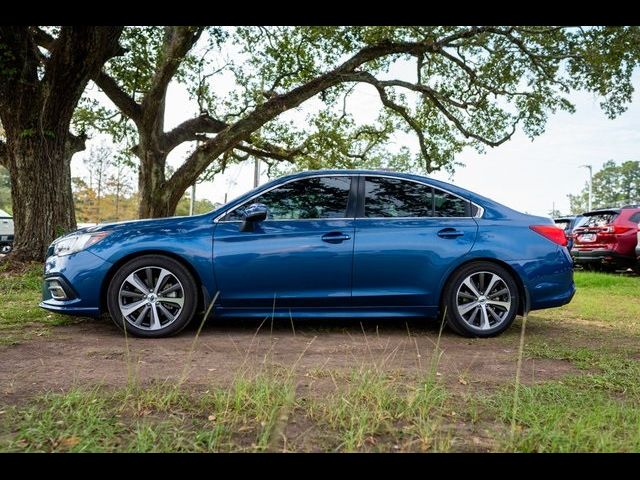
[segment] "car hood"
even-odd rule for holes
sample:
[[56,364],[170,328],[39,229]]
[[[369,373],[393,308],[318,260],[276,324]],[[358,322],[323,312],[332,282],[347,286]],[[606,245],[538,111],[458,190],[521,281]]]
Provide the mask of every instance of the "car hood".
[[185,227],[190,224],[196,223],[210,217],[212,212],[206,214],[191,216],[182,216],[151,219],[131,220],[118,222],[104,223],[92,226],[85,227],[78,229],[56,239],[58,241],[69,236],[87,233],[91,233],[105,231],[113,232],[122,231],[140,231],[149,228],[156,228],[160,227],[175,228],[184,225]]

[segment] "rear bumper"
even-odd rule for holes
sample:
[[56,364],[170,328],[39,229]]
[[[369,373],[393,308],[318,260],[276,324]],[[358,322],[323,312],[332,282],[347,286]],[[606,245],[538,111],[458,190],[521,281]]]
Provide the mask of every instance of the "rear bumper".
[[617,252],[610,250],[602,250],[580,251],[572,248],[571,255],[575,264],[579,265],[592,264],[596,264],[619,267],[629,267],[635,264],[636,259],[632,256],[626,255],[622,255]]
[[576,289],[573,277],[573,263],[566,248],[559,247],[553,257],[549,258],[524,261],[508,262],[520,277],[529,300],[529,310],[536,310],[562,306],[570,302],[575,295]]

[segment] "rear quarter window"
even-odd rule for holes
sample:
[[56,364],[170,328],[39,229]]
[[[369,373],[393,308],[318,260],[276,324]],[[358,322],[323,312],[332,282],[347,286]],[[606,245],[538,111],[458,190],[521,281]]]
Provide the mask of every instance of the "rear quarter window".
[[629,221],[635,223],[640,223],[640,212],[635,212],[629,219]]

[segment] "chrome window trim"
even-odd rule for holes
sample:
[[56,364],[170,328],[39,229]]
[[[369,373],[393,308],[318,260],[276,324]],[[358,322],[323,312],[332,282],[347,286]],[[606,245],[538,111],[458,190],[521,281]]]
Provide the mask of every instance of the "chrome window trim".
[[300,219],[285,219],[267,220],[270,221],[307,221],[330,220],[351,220],[355,218],[377,220],[386,219],[411,219],[434,218],[457,218],[461,219],[476,218],[482,218],[484,211],[483,207],[457,194],[437,186],[431,185],[418,180],[387,174],[358,173],[352,174],[349,173],[325,174],[320,173],[299,178],[294,178],[265,190],[250,197],[240,204],[224,212],[216,217],[212,223],[237,223],[241,221],[237,220],[223,221],[218,220],[231,213],[243,205],[251,200],[267,193],[274,189],[288,184],[292,182],[310,178],[327,177],[340,177],[344,176],[353,177],[378,177],[409,181],[440,190],[468,202],[478,209],[476,216],[466,217],[370,217],[336,218]]
[[462,216],[456,217],[439,217],[431,216],[429,217],[357,217],[356,220],[412,220],[435,219],[468,219],[479,218],[477,217]]
[[[342,217],[338,218],[325,218],[303,219],[266,219],[260,223],[269,222],[285,222],[308,221],[352,221],[356,219],[356,217]],[[221,221],[216,223],[241,223],[241,220],[231,220],[229,221]]]

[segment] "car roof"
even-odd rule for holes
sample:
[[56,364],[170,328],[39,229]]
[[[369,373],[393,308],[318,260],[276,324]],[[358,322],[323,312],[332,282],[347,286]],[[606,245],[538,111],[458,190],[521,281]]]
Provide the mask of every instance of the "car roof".
[[423,182],[425,181],[434,186],[466,198],[473,202],[480,203],[491,206],[496,206],[500,208],[509,208],[491,199],[466,189],[447,182],[441,181],[429,176],[388,170],[356,169],[325,169],[320,170],[313,170],[295,173],[274,179],[271,183],[277,183],[297,178],[302,178],[323,175],[360,175],[387,176]]

